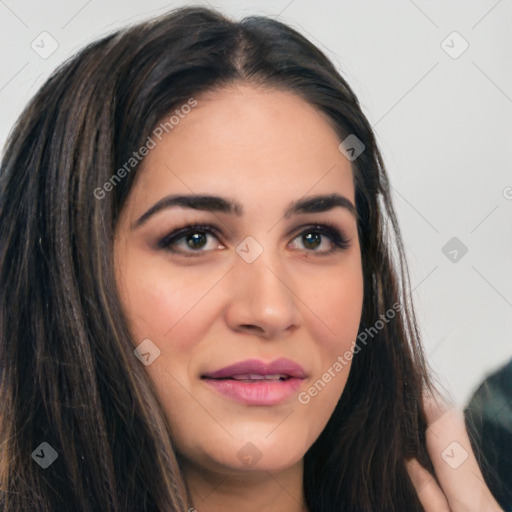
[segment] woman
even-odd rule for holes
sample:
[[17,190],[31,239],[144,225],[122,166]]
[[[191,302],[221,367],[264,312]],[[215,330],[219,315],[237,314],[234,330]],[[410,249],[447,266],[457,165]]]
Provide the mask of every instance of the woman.
[[[237,23],[205,8],[186,8],[107,37],[87,47],[53,74],[21,116],[7,145],[1,171],[1,379],[3,403],[1,468],[2,510],[203,511],[233,510],[326,511],[500,510],[482,481],[476,486],[465,477],[480,474],[459,422],[430,403],[423,410],[422,395],[434,393],[420,347],[399,235],[383,163],[371,129],[350,87],[318,49],[288,26],[259,16]],[[452,429],[449,439],[469,448],[463,476],[443,469],[444,434]],[[487,505],[465,503],[470,487]]]

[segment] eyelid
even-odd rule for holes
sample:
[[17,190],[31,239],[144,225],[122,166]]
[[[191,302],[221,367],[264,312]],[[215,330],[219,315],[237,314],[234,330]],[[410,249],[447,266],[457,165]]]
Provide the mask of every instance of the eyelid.
[[316,231],[328,237],[335,246],[335,248],[328,251],[305,251],[309,253],[317,254],[318,256],[331,254],[337,250],[343,250],[348,248],[352,242],[352,238],[347,235],[345,230],[341,228],[335,223],[328,221],[321,221],[323,222],[313,223],[309,222],[297,227],[293,232],[298,231],[293,240],[299,236],[310,231],[314,232]]
[[[314,223],[308,222],[296,227],[285,236],[289,237],[295,234],[289,243],[293,242],[296,238],[308,232],[318,232],[327,237],[335,247],[325,251],[305,250],[306,253],[312,253],[318,256],[332,254],[334,251],[347,249],[351,242],[351,238],[347,236],[345,230],[340,228],[334,223],[326,221]],[[167,250],[173,253],[188,256],[199,256],[203,254],[211,252],[213,250],[204,251],[200,250],[194,251],[183,251],[169,249],[173,242],[178,241],[186,235],[195,231],[213,235],[222,244],[223,233],[217,226],[207,223],[203,223],[189,222],[172,230],[172,232],[160,239],[157,243],[157,248]]]
[[183,225],[174,229],[168,234],[159,240],[157,244],[159,248],[165,249],[169,246],[171,241],[178,240],[190,232],[197,231],[201,231],[210,234],[214,234],[218,238],[222,235],[222,231],[214,225],[210,224],[206,224],[190,222]]
[[312,229],[310,230],[326,228],[336,233],[339,233],[340,236],[350,242],[350,240],[344,229],[340,227],[335,223],[327,220],[319,222],[307,222],[300,225],[296,227],[290,232],[289,236],[296,232],[296,236],[301,235],[305,230]]

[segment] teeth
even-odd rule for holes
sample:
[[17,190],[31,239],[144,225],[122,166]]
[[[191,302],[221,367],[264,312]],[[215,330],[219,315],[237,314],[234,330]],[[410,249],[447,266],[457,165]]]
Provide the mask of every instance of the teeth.
[[255,374],[243,374],[239,375],[233,375],[231,378],[235,380],[263,380],[264,378],[263,376]]
[[286,379],[288,376],[285,374],[260,375],[258,374],[242,374],[240,375],[235,375],[231,376],[232,379],[237,380],[273,380]]
[[274,374],[272,375],[266,375],[265,378],[267,380],[277,380],[281,378],[285,379],[286,377],[287,379],[287,375],[281,374]]

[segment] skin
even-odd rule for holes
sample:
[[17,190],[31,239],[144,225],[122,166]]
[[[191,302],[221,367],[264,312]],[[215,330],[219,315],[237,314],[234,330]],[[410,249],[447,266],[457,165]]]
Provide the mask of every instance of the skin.
[[[321,113],[290,92],[252,88],[246,85],[227,88],[201,96],[196,107],[146,155],[118,223],[114,251],[117,283],[135,346],[147,338],[161,353],[146,367],[171,427],[191,497],[189,511],[212,512],[229,510],[290,512],[305,511],[302,481],[304,454],[323,430],[343,391],[350,368],[350,358],[306,404],[297,397],[321,379],[347,351],[351,353],[360,320],[363,296],[363,278],[355,215],[347,208],[337,206],[324,212],[283,215],[291,203],[305,197],[337,193],[354,205],[354,185],[351,164],[338,149],[340,140]],[[424,404],[428,420],[427,445],[440,484],[414,459],[407,462],[408,471],[426,512],[501,511],[485,484],[469,442],[462,415],[429,397]],[[201,379],[201,375],[252,357],[268,363],[282,356],[299,363],[307,374],[298,391],[280,404],[269,406],[246,405],[220,394]],[[242,215],[180,207],[164,208],[140,223],[141,216],[169,194],[208,194],[238,201],[245,211]],[[188,246],[185,236],[164,249],[158,242],[189,222],[217,226],[219,234],[192,231],[200,241]],[[333,246],[328,236],[319,234],[311,225],[329,222],[347,238],[347,246],[325,255]],[[455,470],[440,456],[455,439],[468,454],[467,460]],[[256,244],[244,245],[250,235],[264,251],[250,264],[240,254],[255,255]],[[253,454],[255,462],[248,464],[240,454]],[[237,246],[248,250],[237,254]]]
[[[326,212],[300,213],[284,218],[284,212],[293,201],[312,196],[337,193],[354,205],[354,185],[350,161],[338,150],[340,140],[321,113],[292,93],[237,86],[198,97],[198,104],[145,158],[120,219],[115,244],[116,274],[122,301],[136,345],[148,337],[162,353],[146,368],[168,418],[195,508],[201,512],[229,510],[294,512],[305,509],[302,485],[303,456],[323,430],[345,386],[351,361],[307,404],[300,403],[296,394],[275,406],[244,405],[220,394],[200,378],[203,374],[252,357],[267,362],[284,356],[300,364],[307,374],[298,392],[307,390],[350,348],[357,335],[363,300],[363,277],[355,214],[339,205]],[[137,220],[166,195],[191,193],[215,195],[238,201],[244,208],[243,215],[175,207],[160,210],[138,226]],[[160,240],[189,221],[215,225],[221,233],[208,235],[191,248],[184,237],[173,247],[178,253],[157,246]],[[329,221],[348,241],[347,247],[326,255],[334,245],[328,237],[309,227]],[[250,235],[264,251],[250,264],[235,249]],[[238,454],[249,442],[260,459],[250,466]]]
[[466,430],[463,412],[448,404],[442,397],[425,394],[424,405],[428,426],[426,433],[427,448],[434,467],[439,484],[427,470],[421,466],[416,459],[407,460],[407,468],[419,498],[426,512],[504,512],[495,500],[485,482],[474,453]]

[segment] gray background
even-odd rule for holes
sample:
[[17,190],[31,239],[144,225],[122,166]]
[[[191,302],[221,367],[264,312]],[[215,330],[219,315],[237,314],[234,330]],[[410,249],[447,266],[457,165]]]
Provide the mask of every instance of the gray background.
[[[464,405],[482,378],[512,357],[512,0],[466,1],[315,1],[297,0],[241,2],[214,0],[195,4],[210,5],[237,19],[250,14],[271,15],[295,27],[325,51],[357,93],[364,111],[374,128],[388,169],[409,260],[412,289],[429,362],[457,404]],[[25,104],[54,69],[82,46],[117,28],[191,2],[96,0],[48,1],[0,0],[0,117],[0,144],[4,143],[13,124]],[[442,248],[455,236],[455,245]],[[460,243],[469,250],[463,256]],[[47,57],[53,44],[59,46]]]

